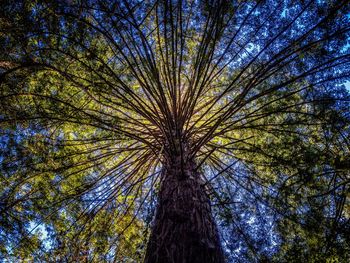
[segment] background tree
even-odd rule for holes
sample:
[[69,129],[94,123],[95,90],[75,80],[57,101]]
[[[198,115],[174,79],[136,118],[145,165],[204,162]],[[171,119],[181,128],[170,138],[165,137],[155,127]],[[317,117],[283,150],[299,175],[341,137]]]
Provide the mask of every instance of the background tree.
[[[349,77],[349,6],[346,1],[162,1],[6,1],[2,3],[1,16],[0,94],[2,143],[1,166],[1,257],[11,260],[32,258],[46,260],[53,255],[55,260],[96,261],[140,261],[143,257],[145,262],[224,262],[225,258],[237,261],[289,260],[297,255],[304,260],[344,260],[348,257],[349,193],[349,97],[342,85]],[[214,217],[221,229],[221,243]],[[149,237],[147,250],[144,237]]]

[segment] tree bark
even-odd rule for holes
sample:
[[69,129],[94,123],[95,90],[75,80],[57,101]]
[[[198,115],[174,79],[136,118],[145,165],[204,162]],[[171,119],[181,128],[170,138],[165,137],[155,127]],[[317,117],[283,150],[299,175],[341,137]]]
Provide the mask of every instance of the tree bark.
[[225,262],[219,238],[217,227],[211,212],[210,201],[198,174],[195,170],[195,161],[182,162],[180,157],[172,158],[164,168],[162,181],[158,199],[158,205],[154,223],[146,252],[144,263],[223,263]]

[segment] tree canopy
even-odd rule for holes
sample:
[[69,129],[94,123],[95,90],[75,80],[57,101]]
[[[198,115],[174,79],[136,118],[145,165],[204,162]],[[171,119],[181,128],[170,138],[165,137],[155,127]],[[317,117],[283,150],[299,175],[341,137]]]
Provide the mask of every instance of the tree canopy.
[[347,262],[350,258],[350,204],[349,199],[350,173],[350,127],[349,94],[343,85],[350,77],[350,13],[348,1],[258,0],[245,1],[149,0],[97,1],[53,0],[17,1],[1,1],[0,25],[0,259],[10,262],[22,260],[82,262],[142,262],[154,217],[163,169],[172,157],[180,154],[179,164],[182,170],[188,157],[194,159],[198,178],[210,197],[213,213],[219,228],[222,245],[228,262]]

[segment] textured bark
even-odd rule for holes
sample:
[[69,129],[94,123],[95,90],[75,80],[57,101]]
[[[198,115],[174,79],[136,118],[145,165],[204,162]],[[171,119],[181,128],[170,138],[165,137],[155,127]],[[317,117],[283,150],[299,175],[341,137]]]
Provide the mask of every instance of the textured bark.
[[167,164],[163,172],[163,178],[159,195],[158,206],[154,223],[151,235],[146,252],[145,263],[221,263],[225,262],[218,234],[217,228],[211,213],[210,202],[205,190],[200,181],[200,177],[195,170],[195,163],[191,161],[183,163],[179,157]]

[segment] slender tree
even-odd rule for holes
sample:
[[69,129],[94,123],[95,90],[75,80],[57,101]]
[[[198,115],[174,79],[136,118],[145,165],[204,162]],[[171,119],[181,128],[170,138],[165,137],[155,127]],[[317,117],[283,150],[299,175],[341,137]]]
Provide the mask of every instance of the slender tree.
[[[234,196],[234,191],[244,190],[256,198],[254,202],[267,205],[277,211],[279,218],[295,222],[300,209],[307,207],[305,200],[320,195],[334,194],[336,202],[327,203],[329,210],[335,207],[336,219],[350,217],[343,209],[348,203],[349,167],[345,164],[349,153],[348,128],[348,95],[339,93],[341,84],[349,79],[349,1],[228,1],[224,0],[210,1],[159,0],[151,1],[3,1],[0,21],[1,29],[0,84],[2,148],[1,163],[1,239],[6,241],[0,252],[5,256],[44,258],[49,249],[58,260],[79,261],[113,261],[133,259],[139,261],[144,250],[144,263],[226,262],[226,258],[213,213],[213,207],[228,222],[237,223],[239,207],[231,204],[245,200],[241,193]],[[245,231],[236,224],[236,233],[242,236],[251,251],[258,253]],[[149,224],[151,229],[146,250],[142,249],[142,229]],[[43,244],[34,231],[44,225],[49,236]],[[312,208],[317,208],[318,200],[307,203]],[[335,145],[340,141],[344,144],[338,152]],[[343,105],[343,114],[335,103]],[[322,187],[331,181],[332,186]],[[150,216],[155,208],[152,223]]]

